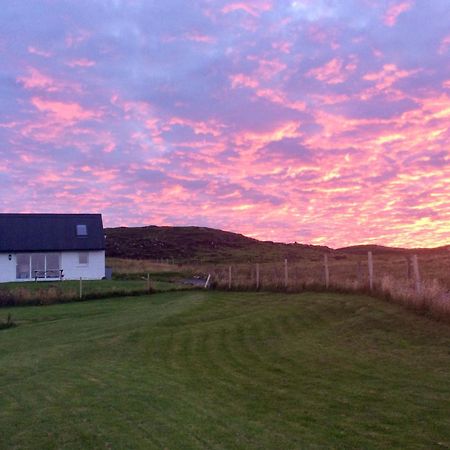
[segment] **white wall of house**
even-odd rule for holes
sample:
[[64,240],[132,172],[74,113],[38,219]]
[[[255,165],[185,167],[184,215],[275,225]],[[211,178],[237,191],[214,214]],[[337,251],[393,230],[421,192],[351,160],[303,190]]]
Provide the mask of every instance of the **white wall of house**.
[[[62,252],[54,254],[59,254],[59,268],[63,270],[65,280],[77,280],[81,277],[88,280],[102,279],[105,275],[105,250],[102,251]],[[24,279],[17,279],[17,255],[13,253],[9,254],[0,254],[0,282],[23,281],[29,281],[34,280],[33,269],[29,267],[30,278]],[[51,269],[56,269],[56,267],[51,267]],[[8,258],[11,254],[11,260]]]
[[[61,255],[61,267],[64,271],[64,279],[66,280],[83,278],[84,279],[102,279],[105,275],[105,251],[91,251],[87,252],[63,252]],[[80,253],[88,254],[87,257],[87,264],[80,263]]]
[[14,254],[11,254],[11,260],[9,260],[9,254],[0,254],[0,282],[4,282],[15,281],[16,277],[16,259]]

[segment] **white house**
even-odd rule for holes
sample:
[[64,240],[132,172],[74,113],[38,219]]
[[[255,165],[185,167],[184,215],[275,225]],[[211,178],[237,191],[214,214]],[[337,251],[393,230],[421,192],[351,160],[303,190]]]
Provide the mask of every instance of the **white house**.
[[101,214],[0,214],[0,282],[69,279],[101,279],[105,277],[105,240]]

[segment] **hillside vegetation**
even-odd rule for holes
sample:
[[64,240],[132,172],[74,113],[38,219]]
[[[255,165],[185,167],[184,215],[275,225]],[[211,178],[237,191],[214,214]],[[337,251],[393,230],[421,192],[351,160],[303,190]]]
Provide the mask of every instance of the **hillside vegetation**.
[[107,256],[119,258],[140,259],[166,259],[177,262],[199,262],[203,263],[218,262],[245,262],[254,261],[265,262],[280,261],[285,258],[292,260],[308,259],[314,261],[321,260],[324,253],[329,253],[333,258],[338,259],[366,254],[370,250],[374,255],[389,256],[403,256],[415,253],[426,256],[432,256],[444,254],[450,254],[448,246],[435,249],[412,249],[393,248],[375,245],[346,247],[341,249],[335,250],[325,246],[318,246],[295,243],[287,244],[268,241],[259,241],[240,234],[204,227],[193,227],[147,226],[145,227],[123,227],[106,229],[106,242]]
[[123,227],[106,229],[106,242],[107,256],[112,257],[138,259],[167,259],[179,262],[195,262],[246,261],[257,258],[264,261],[279,260],[283,258],[313,258],[331,250],[326,247],[308,245],[276,243],[268,241],[259,241],[240,234],[204,227],[191,227],[148,226],[131,228]]

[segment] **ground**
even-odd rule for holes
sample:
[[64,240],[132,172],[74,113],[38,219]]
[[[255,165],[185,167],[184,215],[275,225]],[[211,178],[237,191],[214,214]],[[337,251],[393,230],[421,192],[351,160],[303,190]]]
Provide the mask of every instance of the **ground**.
[[306,448],[423,449],[450,448],[448,400],[450,396],[450,327],[406,311],[400,307],[368,297],[331,294],[282,294],[191,291],[165,293],[148,296],[46,306],[0,309],[0,319],[11,313],[18,326],[0,331],[0,449],[77,449],[100,448],[124,449],[173,448]]

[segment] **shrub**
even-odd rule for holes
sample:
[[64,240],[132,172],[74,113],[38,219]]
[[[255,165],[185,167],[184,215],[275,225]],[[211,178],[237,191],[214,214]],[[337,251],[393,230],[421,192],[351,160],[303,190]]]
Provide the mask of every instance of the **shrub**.
[[0,321],[0,330],[15,327],[18,325],[12,320],[11,314],[8,314],[6,321]]

